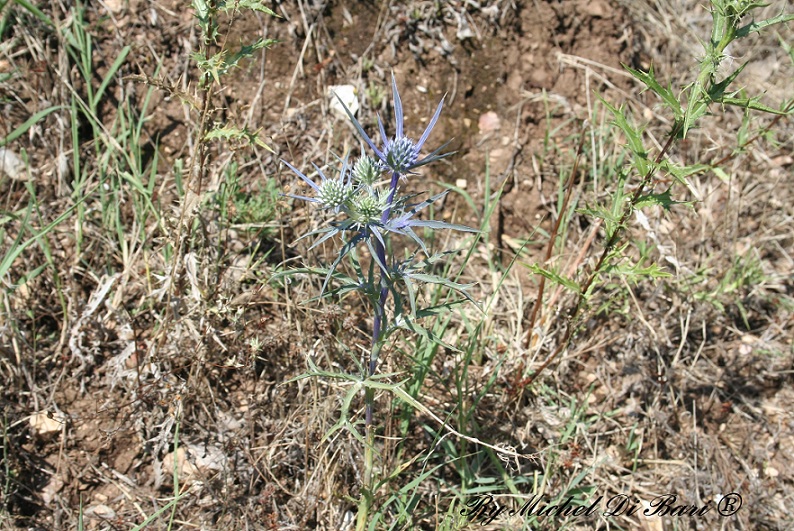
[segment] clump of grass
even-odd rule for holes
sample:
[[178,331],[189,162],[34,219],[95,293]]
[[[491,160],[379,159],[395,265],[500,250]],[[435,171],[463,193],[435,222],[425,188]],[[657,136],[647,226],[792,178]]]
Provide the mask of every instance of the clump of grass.
[[[181,296],[185,277],[192,295],[212,297],[199,289],[195,257],[183,259],[191,251],[215,252],[215,246],[195,237],[197,227],[207,228],[202,217],[210,207],[230,209],[219,213],[220,231],[233,224],[265,231],[274,225],[277,192],[272,178],[253,199],[241,191],[234,159],[227,165],[226,182],[214,196],[206,188],[217,147],[223,144],[237,157],[253,146],[269,150],[258,131],[221,121],[217,90],[230,84],[232,71],[276,41],[261,38],[233,47],[225,30],[247,13],[276,14],[259,1],[223,2],[197,0],[193,5],[201,35],[199,52],[193,56],[196,82],[185,91],[160,78],[160,65],[149,75],[122,76],[130,72],[136,54],[127,42],[115,49],[95,34],[95,6],[81,2],[51,8],[57,14],[62,6],[67,20],[55,22],[31,2],[0,2],[0,36],[15,30],[14,40],[2,43],[3,70],[7,53],[20,42],[19,32],[42,32],[47,43],[59,43],[62,63],[44,64],[44,73],[57,72],[58,89],[46,94],[27,89],[35,97],[61,96],[61,105],[42,105],[34,98],[35,112],[9,129],[3,126],[0,147],[16,150],[25,164],[25,173],[9,183],[0,171],[1,184],[11,190],[0,214],[0,241],[11,243],[0,250],[0,276],[3,282],[2,334],[11,333],[15,363],[8,367],[21,390],[42,376],[54,390],[66,375],[82,393],[102,387],[95,368],[106,363],[109,388],[124,387],[134,405],[145,398],[144,382],[163,396],[174,391],[159,367],[164,343],[174,338],[175,316],[157,295]],[[182,101],[196,117],[197,126],[192,130],[194,151],[182,175],[177,160],[173,177],[164,174],[159,141],[150,128],[155,91],[159,90]],[[156,468],[160,452],[166,450],[172,427],[179,425],[181,410],[174,407],[167,412],[155,411],[125,421],[158,424],[153,455]],[[59,131],[62,141],[55,161],[29,161],[22,142],[41,138],[56,145]],[[175,480],[174,498],[135,528],[147,528],[170,511],[172,526],[176,509],[185,497]],[[153,342],[139,342],[135,321],[153,317],[160,324]],[[40,394],[38,389],[26,395],[30,408],[53,408],[56,390]],[[3,472],[4,485],[9,493],[25,481]],[[24,74],[17,69],[0,74],[0,83],[19,80]],[[134,383],[119,376],[136,357]],[[176,197],[182,201],[176,217],[172,216],[171,201]],[[8,100],[2,100],[25,104],[27,100],[19,94]],[[122,80],[143,82],[141,91]],[[70,416],[70,426],[80,421]],[[8,437],[19,437],[19,428]],[[48,128],[56,115],[56,127]]]

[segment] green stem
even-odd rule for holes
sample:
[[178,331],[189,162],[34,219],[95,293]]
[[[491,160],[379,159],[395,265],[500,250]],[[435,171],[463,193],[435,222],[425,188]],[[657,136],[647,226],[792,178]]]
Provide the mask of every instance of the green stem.
[[[374,454],[374,430],[371,423],[367,423],[365,427],[365,439],[363,479],[357,514],[357,518],[356,531],[366,531],[368,522],[370,509],[371,509],[374,496],[373,476]],[[369,410],[374,400],[374,389],[369,388],[365,388],[365,400],[366,406]]]

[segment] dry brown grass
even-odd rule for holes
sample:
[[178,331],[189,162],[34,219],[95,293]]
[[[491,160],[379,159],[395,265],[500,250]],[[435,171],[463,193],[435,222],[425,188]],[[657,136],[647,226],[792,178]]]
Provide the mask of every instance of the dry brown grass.
[[[199,47],[192,15],[185,5],[161,0],[150,3],[108,1],[85,6],[85,30],[94,37],[94,90],[126,44],[132,50],[96,107],[96,122],[69,113],[76,98],[88,101],[88,90],[63,36],[76,27],[72,4],[54,3],[39,7],[61,30],[49,26],[18,4],[4,3],[0,60],[2,137],[50,105],[59,107],[5,148],[26,161],[25,173],[0,158],[0,256],[68,211],[66,219],[20,254],[4,277],[0,305],[0,371],[3,412],[0,529],[76,529],[80,511],[87,529],[131,529],[174,499],[173,470],[177,468],[181,493],[170,529],[350,529],[362,474],[362,445],[345,429],[331,434],[346,387],[334,380],[310,379],[284,384],[307,370],[307,358],[326,369],[354,374],[372,323],[364,304],[354,298],[306,305],[322,283],[309,275],[272,283],[275,271],[325,260],[334,248],[290,243],[318,224],[309,210],[282,198],[268,217],[249,202],[269,178],[283,191],[300,192],[278,160],[302,167],[359,146],[350,126],[329,112],[326,87],[346,82],[358,86],[364,123],[389,114],[386,81],[392,69],[402,88],[409,130],[420,131],[441,94],[448,93],[448,106],[430,143],[453,137],[457,155],[417,182],[423,189],[462,182],[479,210],[487,194],[505,185],[488,234],[465,265],[460,281],[477,282],[472,294],[487,307],[485,316],[466,306],[451,318],[442,338],[472,355],[438,348],[418,400],[457,431],[528,457],[510,460],[449,432],[422,410],[401,426],[405,408],[384,393],[378,399],[381,470],[402,472],[379,491],[376,512],[416,479],[414,519],[400,529],[453,529],[442,521],[462,488],[493,486],[517,507],[536,493],[552,498],[575,486],[585,498],[626,493],[644,501],[671,492],[686,504],[702,504],[730,491],[742,494],[744,505],[736,516],[655,520],[635,516],[571,521],[568,529],[791,529],[794,388],[792,383],[794,266],[792,123],[788,118],[723,166],[724,174],[702,173],[678,196],[694,204],[648,214],[630,227],[628,240],[653,244],[649,254],[673,276],[654,282],[605,282],[598,290],[590,316],[558,361],[531,388],[521,385],[558,342],[573,299],[564,289],[547,288],[536,337],[527,349],[523,340],[538,286],[526,268],[505,269],[519,250],[519,263],[540,260],[557,206],[560,177],[570,170],[582,119],[589,119],[582,173],[573,194],[578,207],[609,196],[617,141],[594,94],[629,105],[661,146],[670,118],[620,70],[620,63],[654,67],[663,79],[688,80],[709,22],[699,3],[577,1],[571,2],[321,2],[290,0],[276,4],[281,20],[258,15],[236,21],[229,40],[257,33],[282,43],[237,71],[226,90],[212,96],[223,120],[261,130],[274,151],[213,146],[197,208],[184,190],[196,149],[196,117],[183,101],[195,92],[196,74],[187,55]],[[774,106],[793,94],[794,67],[772,31],[733,50],[735,64],[750,61],[739,82]],[[729,109],[706,120],[671,156],[689,163],[722,159],[734,148],[742,113]],[[591,262],[603,245],[601,228],[575,213],[554,259],[572,272]],[[426,345],[407,335],[387,351],[382,372],[411,376]],[[437,209],[436,217],[476,225],[478,214],[456,195]],[[143,121],[140,138],[130,140],[116,124],[122,112]],[[125,176],[137,165],[152,208]],[[231,161],[237,161],[238,196],[225,195]],[[481,132],[477,121],[491,110],[500,126]],[[167,529],[171,509],[146,528]],[[781,41],[794,42],[791,27],[777,27]],[[521,528],[515,518],[483,529]],[[485,157],[491,168],[491,190],[485,190]],[[152,99],[145,116],[138,116],[149,88]],[[350,410],[354,421],[363,415],[363,400]],[[787,2],[776,2],[762,13],[775,15]],[[156,88],[141,82],[141,75],[158,79]],[[196,222],[180,225],[188,209]],[[463,247],[463,239],[437,244]]]

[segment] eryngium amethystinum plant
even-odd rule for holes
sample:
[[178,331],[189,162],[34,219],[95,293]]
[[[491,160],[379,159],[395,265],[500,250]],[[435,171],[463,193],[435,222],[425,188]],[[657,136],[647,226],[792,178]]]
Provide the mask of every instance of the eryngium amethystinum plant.
[[[420,202],[413,201],[420,194],[402,193],[401,184],[409,181],[417,168],[446,157],[452,153],[441,153],[446,145],[422,157],[422,150],[438,120],[443,104],[443,97],[425,130],[417,141],[405,135],[403,108],[395,80],[392,76],[395,135],[389,138],[378,115],[378,127],[383,143],[381,147],[377,145],[343,102],[338,98],[356,130],[371,153],[363,153],[352,165],[347,155],[339,160],[336,177],[328,177],[318,166],[312,165],[319,179],[319,184],[288,162],[282,161],[313,190],[313,196],[290,195],[294,198],[312,203],[320,209],[334,213],[327,225],[302,237],[318,236],[311,249],[339,235],[340,250],[329,267],[319,270],[326,275],[320,295],[340,295],[354,291],[361,292],[372,305],[373,317],[371,348],[366,363],[362,366],[363,378],[358,387],[365,389],[365,459],[363,485],[358,517],[358,529],[364,529],[374,490],[372,486],[373,436],[372,427],[375,386],[369,386],[362,382],[375,377],[380,353],[385,340],[396,330],[406,329],[428,336],[427,332],[416,322],[420,317],[431,315],[444,308],[440,307],[417,309],[417,285],[423,283],[441,285],[462,295],[461,299],[445,306],[471,299],[463,285],[430,273],[431,267],[446,256],[448,252],[432,253],[414,229],[449,229],[471,232],[478,232],[466,226],[419,218],[419,213],[448,193],[440,193]],[[417,245],[408,259],[392,256],[388,238],[394,235],[403,236]],[[358,257],[358,249],[364,246],[372,258],[366,275]],[[347,257],[357,278],[352,278],[338,271],[338,265]],[[332,280],[340,284],[335,289],[325,292]],[[315,371],[312,375],[333,376],[329,373]],[[390,295],[393,303],[387,311]],[[357,438],[363,439],[353,430]]]

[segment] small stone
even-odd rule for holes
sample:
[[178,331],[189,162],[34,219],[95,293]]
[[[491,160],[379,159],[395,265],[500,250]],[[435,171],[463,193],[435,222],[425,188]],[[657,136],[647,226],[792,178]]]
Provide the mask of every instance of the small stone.
[[359,108],[359,104],[356,93],[356,88],[352,85],[336,85],[328,87],[329,106],[331,111],[338,116],[342,118],[347,118],[347,114],[345,110],[345,105],[354,117]]
[[176,452],[176,457],[174,456],[174,452],[167,454],[163,460],[162,465],[163,474],[170,477],[173,473],[176,459],[176,471],[181,481],[186,482],[192,479],[198,473],[198,469],[187,459],[186,451],[183,447],[179,447]]
[[608,4],[602,1],[596,0],[594,1],[592,0],[586,3],[585,13],[593,17],[598,18],[602,18],[606,17],[611,10]]
[[25,169],[25,165],[18,155],[12,151],[5,148],[0,148],[0,174],[4,174],[14,180],[27,180]]
[[124,0],[105,0],[105,4],[112,13],[117,14],[121,12],[125,8]]
[[456,179],[455,184],[455,186],[461,189],[465,190],[467,187],[467,180],[465,179]]
[[480,133],[484,134],[500,129],[501,125],[500,120],[497,114],[492,111],[488,111],[480,116],[478,123],[478,126]]
[[174,469],[174,462],[176,459],[176,469],[181,481],[188,483],[198,481],[203,477],[215,474],[226,467],[228,459],[219,448],[213,446],[195,445],[187,443],[178,448],[175,457],[173,452],[166,455],[162,463],[162,473],[166,476],[172,476]]
[[32,430],[40,437],[48,437],[60,432],[62,427],[62,424],[50,414],[46,412],[39,412],[31,415],[29,422]]
[[48,506],[53,502],[58,494],[64,486],[64,482],[61,475],[54,475],[41,492],[42,501]]
[[104,519],[113,519],[116,515],[115,511],[109,507],[103,504],[99,504],[97,505],[91,506],[86,509],[84,514],[89,516],[93,516]]

